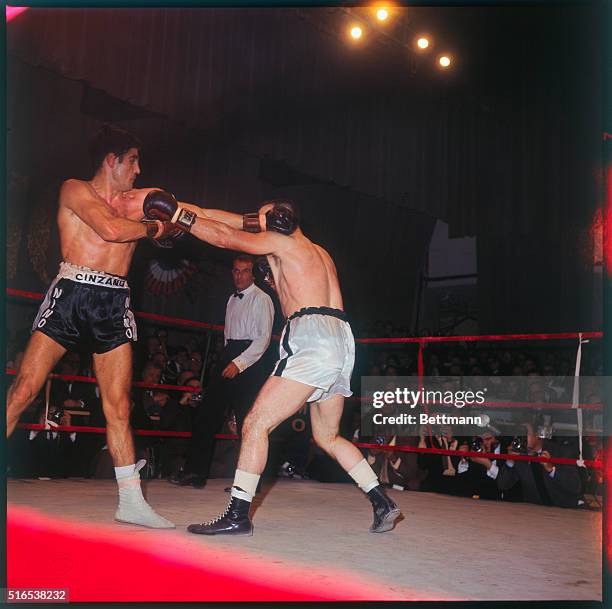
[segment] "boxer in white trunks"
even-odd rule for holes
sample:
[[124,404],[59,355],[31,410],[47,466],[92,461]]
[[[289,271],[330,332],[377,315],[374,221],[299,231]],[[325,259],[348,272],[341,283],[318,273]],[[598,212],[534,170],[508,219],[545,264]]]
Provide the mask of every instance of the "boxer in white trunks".
[[369,531],[382,532],[392,529],[400,515],[400,509],[385,493],[374,472],[357,448],[338,433],[345,397],[351,396],[350,379],[354,362],[354,339],[343,309],[343,302],[335,266],[329,254],[306,237],[300,228],[297,208],[291,201],[279,200],[265,204],[258,212],[243,216],[177,202],[171,194],[159,191],[149,193],[144,201],[144,214],[151,222],[150,237],[161,238],[178,226],[204,241],[216,246],[267,257],[286,321],[280,344],[280,358],[273,372],[260,391],[244,423],[240,454],[228,508],[216,520],[188,526],[188,531],[198,534],[252,535],[253,529],[249,510],[268,457],[268,437],[271,431],[301,408],[305,401],[311,402],[311,421],[314,441],[341,465],[367,495],[373,505],[374,519]]

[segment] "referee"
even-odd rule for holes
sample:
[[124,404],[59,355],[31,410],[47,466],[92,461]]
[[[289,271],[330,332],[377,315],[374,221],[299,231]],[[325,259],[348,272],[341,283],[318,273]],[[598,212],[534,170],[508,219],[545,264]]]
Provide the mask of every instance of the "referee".
[[258,392],[272,369],[264,355],[270,342],[274,317],[274,307],[270,296],[255,285],[253,272],[254,258],[248,255],[240,255],[234,259],[232,273],[235,290],[227,301],[224,331],[225,346],[210,380],[203,400],[196,413],[188,455],[183,471],[176,473],[168,479],[171,483],[202,488],[206,482],[214,452],[215,436],[220,430],[228,412],[233,409],[240,435],[244,419]]

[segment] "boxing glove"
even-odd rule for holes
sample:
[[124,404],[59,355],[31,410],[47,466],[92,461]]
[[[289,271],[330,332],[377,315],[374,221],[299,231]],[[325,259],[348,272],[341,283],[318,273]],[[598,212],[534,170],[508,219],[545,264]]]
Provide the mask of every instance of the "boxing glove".
[[273,208],[266,213],[266,227],[268,231],[274,231],[284,235],[291,235],[299,226],[299,215],[296,206],[290,202],[280,201],[274,203]]
[[178,226],[167,221],[143,219],[141,222],[146,226],[147,236],[154,245],[161,248],[173,248],[175,240],[181,237],[185,234]]
[[189,232],[197,217],[195,213],[180,206],[172,194],[161,190],[153,190],[146,195],[143,204],[143,212],[145,216],[145,220],[159,220],[165,222],[171,222],[185,232]]

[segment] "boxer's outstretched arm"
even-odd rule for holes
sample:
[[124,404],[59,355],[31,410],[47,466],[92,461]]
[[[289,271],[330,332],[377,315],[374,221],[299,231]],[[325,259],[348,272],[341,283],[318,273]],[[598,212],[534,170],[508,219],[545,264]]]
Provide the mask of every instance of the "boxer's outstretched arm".
[[256,255],[273,254],[278,254],[291,245],[292,238],[272,232],[250,233],[233,228],[227,224],[198,217],[192,226],[190,232],[199,239],[217,247],[234,250]]
[[[183,201],[178,201],[179,206],[195,213],[197,217],[218,222],[224,223],[236,229],[241,229],[243,226],[243,215],[221,210],[204,208],[192,203],[188,203]],[[133,189],[122,194],[125,199],[134,202],[141,210],[145,197],[152,191],[161,189],[158,188],[152,188]]]
[[138,221],[131,220],[118,216],[113,209],[94,196],[84,184],[77,180],[68,179],[64,182],[60,190],[59,203],[60,209],[73,213],[94,230],[103,240],[111,242],[126,242],[138,240],[146,236],[146,227]]
[[202,208],[196,205],[179,201],[179,205],[195,213],[200,218],[223,223],[235,229],[241,229],[243,225],[243,215],[222,210]]

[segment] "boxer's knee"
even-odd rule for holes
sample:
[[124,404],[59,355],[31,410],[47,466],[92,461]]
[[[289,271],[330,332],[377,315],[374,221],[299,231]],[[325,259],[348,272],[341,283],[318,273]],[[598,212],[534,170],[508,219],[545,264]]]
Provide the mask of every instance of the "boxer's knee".
[[103,400],[103,409],[108,425],[129,426],[130,412],[130,403],[129,399],[124,397],[113,400]]
[[23,410],[34,400],[39,390],[31,378],[25,375],[19,374],[9,390],[8,397],[8,408],[15,409]]
[[242,427],[242,438],[243,440],[254,437],[268,435],[271,430],[271,426],[266,423],[266,419],[261,414],[254,410],[253,410],[245,417]]
[[313,439],[317,446],[319,447],[324,451],[329,454],[333,454],[334,446],[338,437],[337,433],[317,431],[313,430]]

